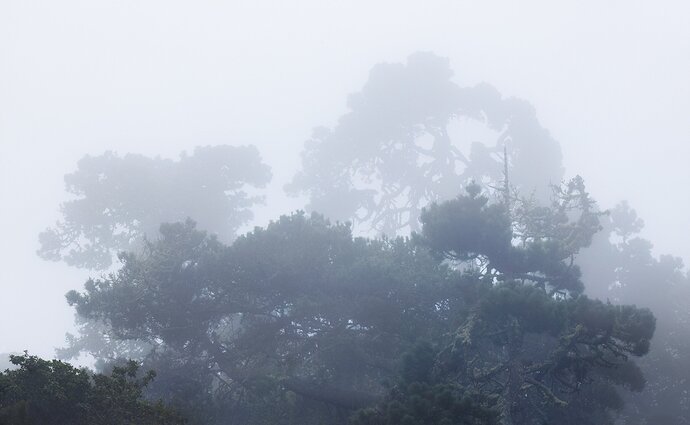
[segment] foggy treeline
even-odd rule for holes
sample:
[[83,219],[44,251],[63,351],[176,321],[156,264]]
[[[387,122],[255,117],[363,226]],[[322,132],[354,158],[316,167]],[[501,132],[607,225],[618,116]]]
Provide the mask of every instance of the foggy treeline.
[[[65,297],[75,312],[78,329],[56,353],[59,360],[43,360],[28,353],[13,355],[11,368],[0,375],[0,424],[190,423],[195,424],[494,424],[517,425],[560,424],[690,424],[690,279],[679,257],[652,254],[652,243],[639,236],[645,224],[628,202],[603,206],[587,192],[587,176],[565,168],[561,146],[540,123],[535,110],[526,100],[504,96],[492,85],[458,86],[447,58],[419,51],[403,62],[374,65],[364,86],[347,98],[347,110],[332,126],[317,126],[303,147],[300,166],[283,185],[285,192],[305,202],[302,210],[276,217],[269,225],[245,231],[258,210],[274,211],[264,192],[273,175],[257,146],[202,144],[174,159],[111,151],[83,157],[64,177],[69,199],[59,205],[60,221],[37,233],[40,258],[89,270],[93,277]],[[91,358],[94,370],[87,371],[68,364]]]

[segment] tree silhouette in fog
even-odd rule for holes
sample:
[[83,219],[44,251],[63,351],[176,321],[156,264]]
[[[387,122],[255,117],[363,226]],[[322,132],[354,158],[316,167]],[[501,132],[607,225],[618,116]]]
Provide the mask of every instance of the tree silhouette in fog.
[[[305,193],[310,197],[308,209],[318,211],[335,220],[352,220],[366,227],[392,236],[402,230],[418,230],[418,217],[422,207],[430,202],[450,199],[469,181],[488,184],[500,182],[502,178],[504,146],[508,150],[511,183],[525,193],[546,201],[550,194],[549,184],[559,184],[563,176],[560,147],[540,125],[533,108],[525,101],[513,98],[502,98],[496,89],[486,84],[462,88],[452,81],[448,60],[429,53],[415,53],[403,64],[379,64],[373,68],[364,87],[348,99],[349,110],[332,129],[322,127],[315,129],[302,154],[302,169],[286,187],[291,194]],[[467,120],[479,123],[499,135],[495,140],[472,144],[469,152],[462,152],[453,136],[453,125]]]
[[62,218],[54,226],[41,233],[39,255],[45,259],[64,262],[74,266],[95,269],[109,268],[116,252],[135,250],[141,247],[145,236],[154,239],[161,223],[183,220],[190,216],[197,221],[200,227],[218,235],[221,240],[231,241],[238,227],[252,218],[251,207],[262,199],[247,192],[248,187],[263,187],[271,178],[270,168],[263,164],[256,147],[208,146],[196,148],[191,155],[183,153],[177,161],[131,154],[121,157],[111,151],[97,157],[87,156],[80,160],[76,171],[65,176],[66,190],[77,199],[68,200],[61,205]]
[[624,423],[638,423],[683,425],[690,424],[690,396],[686,387],[690,381],[690,278],[680,258],[669,255],[653,256],[652,243],[639,235],[645,224],[625,201],[611,209],[608,215],[602,217],[603,230],[594,237],[592,245],[580,254],[577,261],[581,266],[584,278],[588,283],[587,292],[602,299],[609,299],[618,303],[633,304],[651,309],[657,318],[657,328],[649,355],[639,362],[647,381],[645,392],[626,395],[626,408],[623,414]]

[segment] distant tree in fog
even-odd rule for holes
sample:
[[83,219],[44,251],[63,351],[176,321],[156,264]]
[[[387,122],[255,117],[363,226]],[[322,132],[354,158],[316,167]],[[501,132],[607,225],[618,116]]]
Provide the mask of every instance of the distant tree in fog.
[[232,240],[238,227],[252,218],[251,207],[262,199],[247,192],[248,187],[263,187],[271,178],[270,168],[263,163],[256,147],[209,146],[196,148],[191,155],[183,153],[177,161],[131,154],[122,157],[109,151],[100,156],[87,156],[80,160],[76,171],[65,176],[66,190],[75,197],[61,204],[62,219],[39,235],[40,247],[38,254],[45,259],[65,262],[73,266],[95,269],[108,269],[116,252],[136,250],[141,247],[144,237],[155,238],[161,223],[183,220],[190,216],[204,229],[216,234],[223,242]]
[[633,304],[651,309],[657,318],[657,328],[649,355],[639,362],[648,383],[644,392],[628,394],[625,398],[627,402],[621,417],[621,424],[661,424],[690,425],[690,395],[687,390],[690,379],[690,279],[680,258],[669,255],[653,256],[652,243],[639,235],[645,224],[625,201],[610,210],[607,216],[602,217],[603,231],[594,236],[592,245],[581,253],[577,259],[587,283],[587,293],[602,299],[609,299],[618,303]]
[[[306,193],[309,197],[308,209],[318,211],[335,220],[352,220],[363,225],[365,229],[393,235],[402,230],[418,230],[418,216],[423,206],[430,202],[450,199],[456,195],[462,186],[472,180],[484,184],[494,184],[502,180],[504,146],[508,152],[511,184],[527,194],[533,193],[537,199],[547,200],[551,194],[549,184],[559,184],[563,176],[560,146],[539,123],[533,107],[523,100],[512,98],[502,98],[496,89],[486,84],[462,88],[452,81],[448,60],[429,53],[416,53],[409,57],[406,64],[380,64],[374,67],[364,87],[348,99],[349,111],[341,117],[334,128],[317,128],[302,152],[302,169],[285,188],[292,194]],[[498,134],[497,139],[473,143],[469,152],[462,152],[453,136],[453,125],[466,120],[475,122]]]

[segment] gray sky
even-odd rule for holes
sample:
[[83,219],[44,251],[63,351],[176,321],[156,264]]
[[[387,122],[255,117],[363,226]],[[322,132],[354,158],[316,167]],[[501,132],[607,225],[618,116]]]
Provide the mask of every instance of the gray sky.
[[562,145],[568,175],[582,174],[594,196],[606,207],[626,198],[646,222],[645,236],[654,242],[658,253],[680,254],[689,264],[690,170],[690,3],[683,1],[400,1],[204,1],[0,0],[0,221],[6,227],[0,246],[0,352],[24,350],[49,357],[72,325],[72,313],[64,301],[64,292],[81,287],[88,273],[37,259],[37,233],[58,219],[58,205],[65,197],[62,178],[85,153],[99,154],[106,150],[175,157],[180,151],[207,144],[256,144],[274,171],[274,183],[269,190],[270,210],[258,212],[258,224],[301,205],[281,194],[281,186],[298,169],[301,146],[315,125],[332,125],[345,110],[346,95],[361,88],[371,67],[380,61],[401,62],[413,51],[426,50],[450,58],[456,81],[463,86],[488,81],[505,96],[519,96],[534,104],[541,122]]

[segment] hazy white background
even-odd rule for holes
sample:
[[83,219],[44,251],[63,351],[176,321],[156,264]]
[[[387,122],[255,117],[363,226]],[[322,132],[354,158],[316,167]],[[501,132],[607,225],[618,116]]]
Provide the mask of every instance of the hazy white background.
[[655,243],[657,253],[672,253],[690,260],[690,4],[685,1],[428,1],[302,1],[42,0],[0,0],[0,224],[0,352],[28,350],[49,357],[72,326],[72,312],[63,299],[66,290],[80,288],[88,273],[37,259],[37,233],[57,220],[59,203],[65,198],[62,176],[74,170],[79,157],[110,150],[176,157],[180,151],[207,144],[256,144],[275,173],[268,200],[272,210],[259,211],[257,225],[301,205],[281,194],[281,187],[298,167],[300,147],[315,125],[332,125],[345,110],[346,95],[361,88],[371,67],[378,62],[402,62],[412,52],[426,49],[450,58],[458,84],[469,85],[486,80],[505,95],[525,98],[535,106],[541,122],[561,142],[568,175],[581,174],[604,208],[626,198],[646,221],[645,235]]

